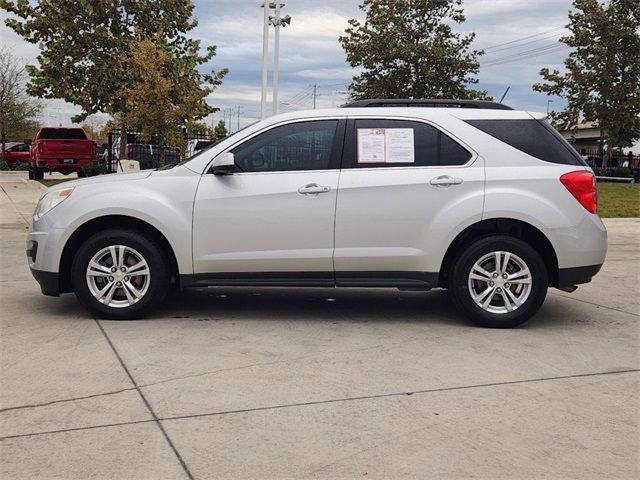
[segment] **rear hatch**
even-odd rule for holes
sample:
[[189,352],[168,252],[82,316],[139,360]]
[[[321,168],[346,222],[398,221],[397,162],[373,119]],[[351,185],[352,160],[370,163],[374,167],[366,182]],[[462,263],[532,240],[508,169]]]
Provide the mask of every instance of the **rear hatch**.
[[87,139],[85,132],[81,129],[63,128],[48,128],[41,131],[39,139],[41,140],[38,147],[38,153],[44,156],[65,159],[75,159],[81,157],[88,157],[96,154],[95,149],[95,143],[91,140]]

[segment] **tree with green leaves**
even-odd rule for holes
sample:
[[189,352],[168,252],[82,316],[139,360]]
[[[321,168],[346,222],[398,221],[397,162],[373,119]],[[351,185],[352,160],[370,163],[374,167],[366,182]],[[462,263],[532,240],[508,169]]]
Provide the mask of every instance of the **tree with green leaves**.
[[636,0],[610,0],[607,4],[594,0],[574,0],[573,9],[569,14],[569,34],[558,40],[571,48],[571,52],[564,62],[564,72],[543,68],[540,73],[545,82],[533,85],[534,90],[567,99],[568,105],[563,112],[554,112],[553,117],[562,129],[573,129],[582,121],[596,122],[601,130],[601,139],[607,143],[607,153],[604,157],[602,167],[605,172],[612,148],[631,146],[640,136],[640,2]]
[[224,120],[220,120],[216,126],[213,131],[213,138],[215,141],[219,141],[223,139],[228,136],[228,131]]
[[[103,112],[116,116],[120,120],[121,137],[126,133],[130,102],[123,94],[135,87],[136,77],[130,70],[132,52],[142,39],[162,37],[162,46],[182,68],[190,68],[198,82],[214,89],[227,70],[202,74],[197,69],[215,56],[215,47],[208,47],[205,54],[200,54],[200,41],[188,38],[186,34],[198,25],[193,16],[194,6],[192,0],[80,0],[72,2],[65,0],[42,0],[35,2],[20,0],[0,0],[0,7],[13,15],[4,22],[26,40],[39,46],[38,64],[27,67],[30,78],[28,93],[41,98],[59,98],[81,107],[82,112],[72,119],[78,123],[92,113]],[[124,158],[126,142],[121,142],[121,158]]]
[[33,138],[38,125],[37,118],[41,111],[41,103],[25,93],[25,86],[27,79],[27,74],[22,62],[17,58],[5,47],[0,47],[0,151],[4,151],[6,142],[10,139],[24,139],[29,137]]
[[[139,128],[143,139],[148,142],[152,137],[159,137],[164,144],[176,148],[185,148],[184,128],[188,131],[206,131],[206,125],[197,121],[214,111],[205,101],[213,87],[205,88],[201,87],[199,75],[185,59],[197,57],[198,52],[187,51],[183,57],[173,57],[170,47],[159,38],[141,40],[132,52],[128,68],[135,81],[132,87],[127,87],[118,94],[127,100],[127,108],[130,122]],[[160,166],[164,165],[164,149],[160,150]]]
[[479,83],[475,76],[479,70],[478,58],[485,52],[471,49],[475,34],[462,35],[453,31],[452,25],[465,22],[461,0],[365,0],[360,7],[367,15],[364,23],[354,19],[349,21],[350,26],[339,40],[346,53],[348,61],[353,68],[362,68],[362,73],[354,77],[350,88],[351,98],[417,98],[490,99],[486,91],[473,90],[470,86]]

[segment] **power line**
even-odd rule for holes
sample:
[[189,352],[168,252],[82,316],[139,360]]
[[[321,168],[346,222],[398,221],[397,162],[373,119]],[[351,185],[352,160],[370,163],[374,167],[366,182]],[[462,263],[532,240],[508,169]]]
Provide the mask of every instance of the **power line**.
[[486,51],[489,50],[506,45],[510,45],[516,43],[532,38],[538,37],[544,35],[566,29],[563,25],[562,27],[556,27],[556,28],[535,34],[515,39],[511,41],[493,45],[486,47],[481,49]]
[[563,44],[555,44],[509,55],[504,57],[495,59],[481,65],[483,67],[505,64],[525,60],[547,54],[563,50],[568,47]]
[[549,36],[521,43],[503,47],[491,51],[485,54],[488,55],[492,55],[498,52],[509,50],[522,47],[528,45],[548,40],[554,38],[559,39],[560,34],[556,34]]

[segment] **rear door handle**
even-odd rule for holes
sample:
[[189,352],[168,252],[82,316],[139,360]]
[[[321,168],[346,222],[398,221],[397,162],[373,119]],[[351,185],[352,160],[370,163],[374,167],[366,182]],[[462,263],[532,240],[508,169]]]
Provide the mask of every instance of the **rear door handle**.
[[458,185],[463,183],[463,179],[459,178],[455,178],[447,175],[443,175],[432,179],[429,184],[440,187],[446,187],[454,185]]
[[312,183],[301,187],[298,189],[298,193],[306,195],[316,195],[322,193],[326,193],[330,191],[332,187],[319,185],[316,183]]

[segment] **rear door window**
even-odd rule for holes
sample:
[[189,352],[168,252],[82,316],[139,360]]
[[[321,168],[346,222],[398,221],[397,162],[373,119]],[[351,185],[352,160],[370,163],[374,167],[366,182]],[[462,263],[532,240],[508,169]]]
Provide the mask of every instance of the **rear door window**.
[[573,165],[587,165],[571,145],[554,129],[548,123],[532,119],[523,120],[470,120],[466,122],[471,125],[507,144],[525,153],[542,160],[553,163]]
[[426,123],[407,120],[373,119],[359,119],[352,122],[352,132],[345,156],[345,168],[415,167],[464,165],[472,158],[472,154],[462,146],[435,127]]

